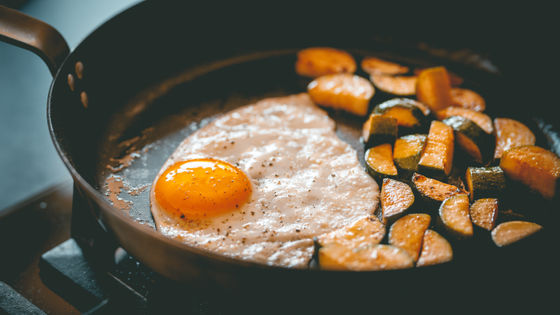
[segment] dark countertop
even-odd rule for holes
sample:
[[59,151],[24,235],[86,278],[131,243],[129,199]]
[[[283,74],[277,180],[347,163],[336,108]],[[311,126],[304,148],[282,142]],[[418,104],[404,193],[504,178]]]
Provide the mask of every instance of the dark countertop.
[[[70,180],[69,174],[55,151],[48,132],[46,118],[46,100],[52,78],[46,66],[40,58],[25,50],[0,42],[0,218],[3,209],[10,207],[56,184]],[[115,0],[81,1],[64,0],[49,2],[33,0],[25,2],[18,10],[44,21],[53,26],[61,33],[72,50],[92,31],[107,19],[138,1],[139,0]]]

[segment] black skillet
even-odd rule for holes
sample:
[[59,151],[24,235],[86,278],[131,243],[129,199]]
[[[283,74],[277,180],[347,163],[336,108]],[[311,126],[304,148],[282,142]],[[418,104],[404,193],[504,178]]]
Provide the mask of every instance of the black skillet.
[[[158,273],[176,282],[221,289],[233,296],[254,299],[252,294],[281,301],[278,305],[288,305],[296,299],[309,305],[352,305],[361,301],[378,300],[373,305],[401,310],[462,303],[468,294],[476,303],[466,303],[463,308],[507,297],[509,305],[517,305],[516,294],[537,298],[553,270],[548,249],[553,248],[547,236],[521,250],[497,250],[482,239],[480,248],[458,242],[455,260],[451,263],[433,267],[396,271],[370,272],[334,272],[315,270],[292,270],[231,259],[194,248],[164,237],[154,230],[146,190],[136,196],[121,192],[120,197],[131,202],[130,211],[117,210],[107,199],[105,181],[114,172],[133,188],[141,188],[150,183],[163,162],[183,138],[220,113],[263,97],[285,95],[304,91],[305,83],[293,73],[296,50],[311,46],[330,46],[346,49],[359,59],[367,55],[374,55],[417,67],[443,65],[465,78],[465,86],[476,90],[486,97],[489,115],[512,117],[525,122],[538,132],[538,144],[560,152],[554,116],[548,107],[535,103],[530,112],[521,110],[523,99],[519,91],[511,94],[508,78],[501,75],[496,65],[469,50],[460,51],[433,49],[426,45],[418,45],[419,38],[437,39],[452,46],[459,44],[451,38],[430,36],[431,28],[404,30],[396,26],[376,27],[357,17],[331,24],[320,16],[298,12],[278,18],[265,14],[257,15],[223,8],[220,12],[187,5],[149,2],[134,6],[110,20],[91,34],[71,53],[58,33],[46,25],[0,6],[0,39],[7,40],[37,52],[47,63],[54,75],[47,106],[49,126],[55,146],[75,181],[76,191],[85,197],[87,206],[95,214],[100,224],[132,255]],[[329,111],[330,116],[337,121],[339,136],[363,153],[358,137],[362,119],[343,113]],[[106,166],[119,167],[115,160],[138,150],[140,156],[127,167],[115,172]],[[481,37],[480,47],[490,43],[492,39]],[[389,96],[378,93],[373,102],[380,101]],[[545,222],[546,231],[554,223]]]

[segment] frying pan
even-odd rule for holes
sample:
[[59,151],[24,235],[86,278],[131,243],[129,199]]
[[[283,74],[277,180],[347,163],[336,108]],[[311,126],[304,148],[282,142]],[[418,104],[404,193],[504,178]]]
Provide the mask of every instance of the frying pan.
[[[423,28],[376,27],[359,12],[354,12],[350,19],[329,23],[320,14],[310,15],[296,10],[280,17],[224,8],[218,11],[191,5],[162,2],[147,2],[136,5],[108,21],[91,34],[71,53],[59,33],[47,25],[12,10],[0,7],[0,38],[34,51],[46,62],[54,77],[47,102],[49,128],[55,147],[73,177],[77,192],[85,198],[85,206],[95,215],[101,227],[111,234],[126,251],[153,270],[176,283],[218,288],[230,295],[255,300],[255,296],[272,298],[284,305],[296,300],[313,306],[339,304],[349,307],[358,301],[370,301],[372,297],[385,301],[375,307],[412,308],[421,309],[428,298],[435,299],[438,305],[464,300],[465,293],[480,301],[490,301],[497,297],[545,298],[538,288],[545,287],[553,268],[550,251],[555,246],[544,237],[534,246],[523,248],[524,252],[491,249],[460,244],[456,256],[452,263],[419,269],[376,272],[340,272],[316,270],[295,270],[232,259],[189,246],[164,237],[154,229],[146,192],[136,196],[121,194],[132,205],[128,211],[117,209],[107,200],[105,181],[113,173],[124,179],[129,186],[138,188],[150,183],[164,161],[184,137],[221,113],[264,97],[285,95],[304,91],[304,84],[294,73],[295,51],[308,46],[330,46],[346,49],[358,58],[373,55],[418,67],[442,64],[465,78],[465,86],[477,90],[486,98],[491,116],[506,116],[522,120],[538,132],[538,144],[560,153],[556,124],[551,109],[537,102],[528,110],[522,106],[525,99],[521,91],[510,92],[516,85],[500,71],[500,62],[507,66],[512,59],[504,58],[496,64],[469,50],[435,49],[426,44],[418,45],[420,39],[444,42],[451,47],[476,46],[474,41],[434,34],[431,25]],[[358,138],[362,119],[344,113],[328,111],[337,122],[337,134],[363,154]],[[116,167],[115,161],[132,152],[141,152],[139,159],[117,172],[111,172],[109,166]],[[489,46],[493,39],[479,31],[478,47]],[[377,16],[378,26],[390,21]],[[513,298],[507,305],[515,305],[523,300]],[[546,232],[553,223],[545,222]],[[409,303],[398,303],[404,296]],[[381,92],[375,102],[384,98]],[[538,290],[526,290],[529,285]]]

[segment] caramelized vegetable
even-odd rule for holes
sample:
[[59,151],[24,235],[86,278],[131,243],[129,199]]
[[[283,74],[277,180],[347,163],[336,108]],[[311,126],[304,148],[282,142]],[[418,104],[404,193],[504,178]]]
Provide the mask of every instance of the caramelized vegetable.
[[397,175],[397,170],[394,164],[392,156],[392,148],[391,144],[384,144],[368,149],[365,154],[365,161],[366,167],[371,176],[376,179],[381,180],[386,177],[393,177]]
[[[450,81],[451,86],[458,86],[462,84],[464,80],[463,79],[463,78],[454,73],[447,71]],[[426,68],[417,68],[415,69],[414,69],[413,73],[417,76],[424,70],[426,70]]]
[[476,124],[470,120],[460,116],[452,116],[443,120],[443,123],[452,127],[455,133],[455,138],[460,148],[461,148],[478,163],[484,164],[492,158],[493,152],[493,137]]
[[335,74],[322,76],[312,81],[308,86],[308,92],[312,100],[317,104],[337,109],[342,109],[354,114],[363,116],[367,114],[370,99],[373,97],[375,91],[370,82],[365,79],[355,75],[347,74]]
[[494,121],[496,143],[494,155],[494,159],[499,160],[502,156],[504,152],[512,148],[527,145],[534,145],[536,140],[535,136],[529,128],[520,122],[509,118],[496,118]]
[[414,201],[414,195],[410,186],[402,182],[396,180],[385,178],[383,181],[380,200],[381,200],[381,205],[382,213],[381,211],[382,222],[385,223],[392,221],[403,215],[405,211],[413,205]]
[[422,248],[420,256],[417,262],[416,266],[426,266],[439,264],[451,261],[453,257],[453,253],[452,248],[448,241],[438,233],[432,230],[428,229],[424,234]]
[[497,197],[501,196],[502,191],[505,189],[506,183],[504,173],[500,167],[496,166],[497,167],[469,167],[466,172],[465,178],[470,196],[471,200],[475,200],[480,198]]
[[437,121],[432,121],[426,143],[418,165],[418,171],[429,175],[433,175],[436,177],[442,177],[445,175],[449,175],[451,171],[454,151],[454,136],[453,129],[444,123]]
[[523,146],[511,149],[505,152],[501,159],[500,166],[508,177],[513,180],[518,181],[541,194],[545,199],[552,199],[557,195],[560,181],[560,158],[552,152],[536,146]]
[[358,249],[356,250],[339,244],[335,244],[327,247],[324,247],[319,250],[319,264],[321,269],[336,270],[354,270],[358,271],[369,270],[386,270],[410,268],[414,266],[414,261],[406,251],[398,247],[380,244]]
[[416,92],[417,99],[435,111],[443,109],[451,105],[452,104],[450,80],[447,72],[444,67],[427,68],[420,72],[417,79]]
[[426,114],[424,112],[425,106],[418,102],[410,99],[402,98],[396,98],[384,102],[378,105],[374,109],[374,113],[382,114],[387,117],[391,117],[397,119],[397,124],[401,130],[409,131],[413,131],[420,128],[426,120]]
[[509,221],[511,222],[506,222],[499,225],[491,232],[492,239],[497,246],[500,247],[509,245],[534,234],[542,229],[542,226],[535,223],[524,221]]
[[436,202],[440,202],[445,200],[447,198],[459,194],[464,194],[467,193],[456,186],[447,184],[431,178],[428,178],[422,175],[415,173],[412,178],[413,183],[415,188],[423,198]]
[[396,166],[400,173],[404,173],[410,175],[417,170],[418,163],[420,159],[422,152],[426,142],[427,136],[422,134],[415,134],[413,135],[408,135],[400,138],[395,141],[393,156],[394,161]]
[[460,116],[470,120],[474,122],[483,129],[486,133],[491,134],[493,133],[493,128],[492,121],[488,115],[481,113],[471,109],[456,107],[448,107],[448,108],[436,112],[436,117],[440,120],[453,116]]
[[409,214],[397,220],[391,227],[389,234],[389,244],[402,248],[412,257],[415,262],[418,258],[422,247],[422,242],[425,231],[428,229],[431,219],[429,215],[425,214]]
[[367,73],[371,75],[374,74],[384,74],[393,75],[404,74],[408,72],[410,68],[398,64],[373,57],[367,57],[362,60],[361,65],[362,69]]
[[398,124],[396,119],[392,117],[385,116],[381,114],[372,113],[368,119],[364,124],[363,129],[363,139],[366,147],[370,147],[376,145],[384,143],[393,143],[398,133]]
[[385,237],[385,227],[376,217],[366,217],[356,221],[351,225],[320,236],[317,239],[319,243],[322,247],[327,247],[333,244],[339,244],[353,249],[357,249],[377,244]]
[[377,88],[387,93],[395,95],[403,96],[407,96],[414,95],[416,92],[417,76],[394,76],[382,74],[371,74],[370,79]]
[[332,48],[317,47],[315,48],[310,48],[299,51],[297,55],[297,59],[295,67],[298,74],[304,76],[313,78],[325,75],[341,73],[354,73],[356,70],[356,63],[354,59],[351,55],[344,51]]
[[480,95],[472,90],[460,88],[452,88],[451,91],[452,102],[452,106],[460,107],[469,109],[474,110],[479,112],[483,112],[486,108],[486,104],[484,98]]
[[498,199],[494,198],[484,198],[476,200],[471,206],[470,209],[470,216],[473,224],[489,231],[491,231],[495,226],[498,214]]
[[473,236],[473,228],[469,213],[469,197],[465,194],[458,194],[444,200],[440,207],[439,212],[440,218],[445,227],[454,235],[461,238],[468,238]]

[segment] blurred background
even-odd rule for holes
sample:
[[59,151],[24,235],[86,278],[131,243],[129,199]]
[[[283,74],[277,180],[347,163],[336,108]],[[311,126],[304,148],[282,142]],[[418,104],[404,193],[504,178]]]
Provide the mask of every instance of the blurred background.
[[[69,181],[70,177],[54,148],[47,129],[46,110],[47,97],[52,77],[43,61],[31,52],[0,42],[0,216],[23,201],[53,186]],[[84,1],[62,0],[47,1],[33,0],[0,0],[0,4],[9,6],[48,23],[58,30],[66,40],[72,50],[95,28],[114,15],[140,1],[136,0],[106,0]]]

